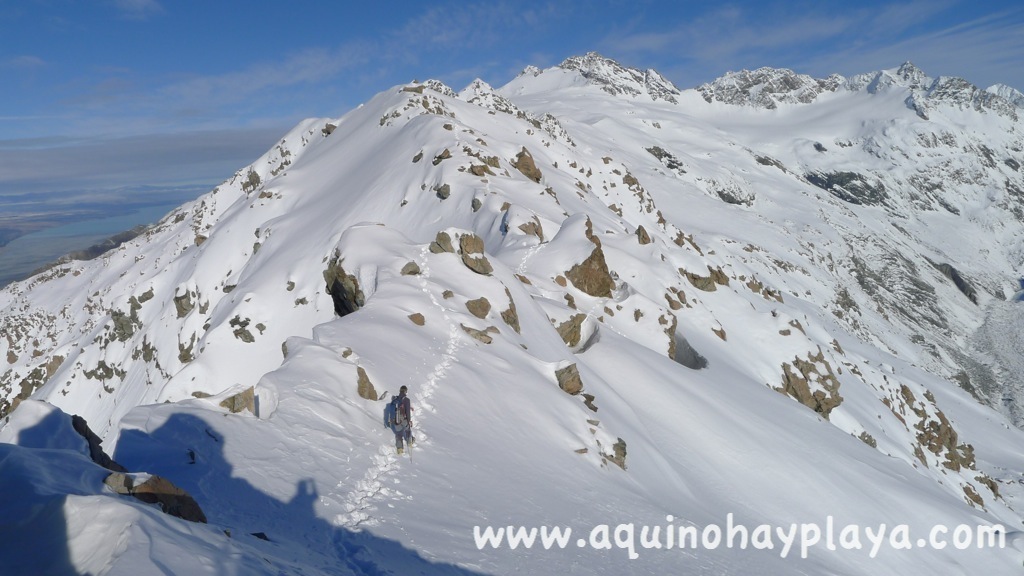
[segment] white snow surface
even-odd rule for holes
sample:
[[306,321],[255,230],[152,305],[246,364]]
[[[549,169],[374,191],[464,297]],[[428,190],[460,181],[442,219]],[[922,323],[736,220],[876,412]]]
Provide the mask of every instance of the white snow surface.
[[[1024,564],[1024,432],[1015,426],[1021,367],[1019,326],[1019,303],[1007,302],[1024,267],[1024,126],[973,88],[922,101],[937,84],[909,65],[823,90],[806,103],[778,99],[771,109],[706,101],[698,90],[677,91],[658,74],[612,65],[592,53],[547,70],[529,69],[498,91],[480,80],[458,93],[438,82],[393,87],[339,119],[307,119],[262,157],[208,194],[173,211],[150,232],[93,261],[68,263],[0,291],[0,355],[8,362],[0,383],[0,483],[0,570],[15,574],[864,574],[1013,574]],[[790,549],[729,546],[666,549],[666,527],[725,527],[729,519],[750,529],[809,524],[859,527],[860,549]],[[84,416],[111,456],[133,473],[161,475],[192,494],[209,523],[188,523],[109,489],[67,414]],[[565,526],[574,530],[564,549],[477,546],[473,528]],[[1003,548],[934,549],[918,545],[933,526],[1002,525]],[[416,444],[401,457],[381,420],[384,403],[403,385],[410,387]],[[566,277],[599,246],[615,284],[610,294],[590,295]],[[329,267],[359,284],[358,310],[340,317],[324,280]],[[906,525],[912,550],[872,549],[865,529],[875,530]],[[480,237],[493,272],[483,275],[465,265],[459,243]],[[802,365],[818,404],[779,392]],[[230,413],[220,402],[252,387],[255,410]],[[555,372],[575,363],[583,393],[566,394]],[[611,550],[576,544],[607,524]],[[974,288],[974,302],[939,269],[948,264]],[[661,549],[640,546],[644,526],[661,528]],[[525,148],[540,171],[539,181],[515,167]],[[555,327],[581,319],[579,341],[566,342]],[[465,305],[483,296],[491,307],[481,319]],[[358,395],[361,370],[381,400]],[[635,532],[635,559],[623,545],[628,523]],[[455,254],[431,244],[447,233]],[[624,442],[625,468],[610,460]],[[692,367],[689,346],[707,365]]]

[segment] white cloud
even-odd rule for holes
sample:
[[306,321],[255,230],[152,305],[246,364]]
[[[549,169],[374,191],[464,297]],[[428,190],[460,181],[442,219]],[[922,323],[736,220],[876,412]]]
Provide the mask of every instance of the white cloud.
[[181,132],[156,136],[150,135],[113,138],[75,138],[53,137],[0,141],[0,196],[19,193],[89,187],[106,189],[127,185],[154,184],[171,184],[185,182],[218,182],[226,178],[270,147],[289,126],[273,125],[260,128],[239,128],[227,130]]
[[47,64],[43,59],[37,56],[29,55],[19,55],[0,61],[0,68],[13,69],[31,69],[43,67]]
[[113,0],[115,6],[120,12],[122,17],[129,19],[144,20],[161,14],[165,11],[162,5],[156,0]]
[[837,10],[833,4],[806,5],[800,10],[769,4],[757,6],[757,10],[730,6],[715,9],[658,32],[634,31],[636,23],[628,23],[608,34],[601,44],[611,53],[630,56],[636,60],[662,62],[663,72],[687,87],[708,81],[728,71],[761,66],[785,67],[820,77],[834,72],[847,75],[894,67],[909,59],[932,75],[959,75],[982,86],[1001,81],[1016,86],[1024,84],[1024,26],[1020,11],[1002,13],[935,30],[938,19],[953,17],[949,10],[958,4],[953,0],[914,0],[875,7]]

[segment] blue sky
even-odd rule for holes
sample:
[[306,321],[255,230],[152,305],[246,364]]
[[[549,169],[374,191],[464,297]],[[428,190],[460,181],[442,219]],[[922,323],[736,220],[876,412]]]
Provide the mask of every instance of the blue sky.
[[999,82],[1024,90],[1024,9],[1019,2],[944,0],[771,2],[714,2],[619,0],[560,2],[402,2],[168,0],[0,0],[0,195],[186,183],[215,185],[255,158],[300,119],[313,116],[339,116],[383,89],[413,79],[438,78],[459,90],[477,76],[499,87],[528,64],[549,67],[569,56],[594,50],[631,66],[657,69],[682,88],[694,87],[729,71],[763,66],[784,67],[816,76],[838,73],[848,75],[895,67],[909,59],[931,76],[954,74],[983,87]]

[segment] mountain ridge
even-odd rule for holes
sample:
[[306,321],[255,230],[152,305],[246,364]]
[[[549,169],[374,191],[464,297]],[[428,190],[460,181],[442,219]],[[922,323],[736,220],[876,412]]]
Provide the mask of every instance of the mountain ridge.
[[[217,189],[169,214],[155,229],[92,262],[71,262],[0,292],[8,369],[0,379],[4,412],[19,426],[16,399],[32,397],[81,414],[139,470],[185,478],[214,525],[249,534],[269,518],[224,506],[223,468],[188,468],[183,453],[209,454],[215,436],[231,472],[283,503],[298,495],[305,477],[317,488],[313,511],[331,525],[411,542],[426,556],[495,573],[543,560],[505,550],[474,550],[462,510],[479,522],[596,523],[634,509],[638,521],[659,522],[670,512],[705,526],[732,510],[748,522],[807,521],[829,509],[851,523],[903,519],[913,526],[983,520],[1012,526],[1011,548],[994,555],[968,554],[964,563],[998,569],[1018,564],[1021,457],[1008,448],[1022,436],[998,410],[1011,378],[982,364],[964,344],[1011,295],[1022,262],[1020,120],[978,103],[973,89],[947,80],[927,99],[929,115],[909,109],[904,92],[886,91],[880,72],[860,90],[841,93],[794,74],[778,85],[808,102],[770,109],[710,105],[700,91],[680,91],[655,73],[638,71],[591,53],[545,70],[531,69],[497,90],[480,80],[458,93],[437,80],[394,86],[340,119],[307,119]],[[423,472],[395,458],[380,430],[377,398],[408,384],[417,407]],[[705,552],[696,556],[702,572],[760,567],[786,574],[793,566],[770,554]],[[545,566],[585,565],[620,574],[630,560],[572,551]],[[923,551],[882,560],[895,571],[960,561],[950,552]],[[813,560],[823,570],[875,573],[852,552]],[[250,388],[257,403],[249,413],[230,414],[218,402]],[[296,562],[303,542],[272,533],[289,544],[271,555],[273,567]],[[920,87],[928,79],[906,64],[885,77]],[[366,544],[356,554],[381,568],[389,562],[379,548]],[[667,568],[674,556],[644,554],[644,569]],[[510,499],[505,475],[527,487],[521,500]],[[969,121],[982,135],[957,130],[956,121]],[[512,410],[493,416],[493,398]],[[337,554],[331,543],[316,553]]]

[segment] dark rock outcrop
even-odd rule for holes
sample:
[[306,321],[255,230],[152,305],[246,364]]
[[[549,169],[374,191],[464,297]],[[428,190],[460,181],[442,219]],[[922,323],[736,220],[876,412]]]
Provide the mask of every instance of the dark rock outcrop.
[[192,496],[161,476],[150,476],[143,482],[135,485],[133,477],[122,472],[114,472],[104,480],[104,484],[111,488],[114,492],[123,495],[130,495],[143,502],[151,504],[158,504],[164,513],[192,522],[203,523],[208,522],[206,516]]
[[365,297],[355,276],[347,273],[342,266],[343,261],[337,253],[329,263],[323,274],[326,284],[326,292],[331,295],[334,305],[335,313],[340,317],[348,315],[362,307],[365,303]]

